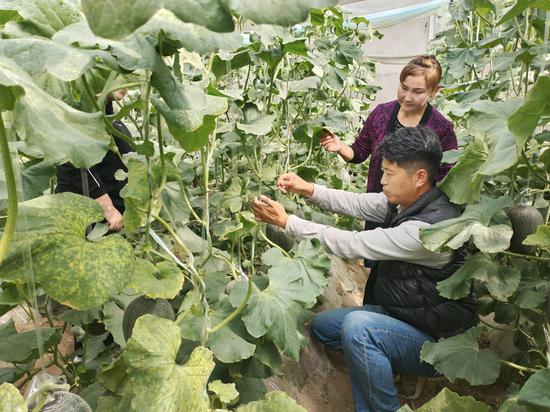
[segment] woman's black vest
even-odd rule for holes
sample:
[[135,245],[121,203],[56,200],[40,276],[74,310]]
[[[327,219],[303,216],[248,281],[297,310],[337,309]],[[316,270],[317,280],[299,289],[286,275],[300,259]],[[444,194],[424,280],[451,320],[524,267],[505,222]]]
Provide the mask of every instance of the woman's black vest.
[[[422,330],[435,338],[452,336],[463,332],[478,323],[474,293],[460,300],[452,300],[441,297],[436,288],[437,282],[446,279],[463,265],[465,257],[465,249],[456,250],[449,264],[439,269],[402,261],[378,261],[371,270],[365,293],[365,303],[382,305],[393,317],[404,321]],[[460,213],[457,207],[450,203],[446,196],[437,188],[432,188],[429,192],[425,193],[399,215],[395,206],[390,205],[383,228],[395,227],[409,220],[416,220],[432,224],[448,219],[458,217]]]

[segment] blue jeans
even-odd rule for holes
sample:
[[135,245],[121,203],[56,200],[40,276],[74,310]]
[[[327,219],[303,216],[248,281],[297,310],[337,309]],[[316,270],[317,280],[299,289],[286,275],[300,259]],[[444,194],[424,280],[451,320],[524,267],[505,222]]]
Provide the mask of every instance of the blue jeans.
[[397,390],[393,383],[393,372],[419,376],[432,376],[436,373],[431,365],[420,361],[420,353],[423,343],[427,341],[434,342],[433,338],[416,328],[387,314],[383,307],[369,304],[362,307],[344,308],[319,313],[312,321],[312,333],[315,339],[328,346],[344,352],[349,370],[356,412],[377,412],[396,411],[401,407],[397,395]]

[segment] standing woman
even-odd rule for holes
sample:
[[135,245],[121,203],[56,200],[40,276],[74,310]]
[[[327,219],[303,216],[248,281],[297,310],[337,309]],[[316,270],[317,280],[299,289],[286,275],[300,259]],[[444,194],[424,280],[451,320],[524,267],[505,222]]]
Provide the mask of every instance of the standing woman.
[[[338,153],[345,161],[358,164],[363,162],[371,155],[368,173],[367,192],[382,192],[380,180],[382,176],[381,165],[381,160],[376,154],[376,149],[379,144],[386,136],[403,127],[428,126],[439,136],[443,151],[457,149],[457,141],[452,124],[436,109],[430,105],[429,100],[435,96],[439,90],[439,83],[441,79],[441,66],[434,56],[422,55],[411,60],[402,70],[399,77],[400,81],[397,93],[397,100],[392,101],[378,105],[370,114],[356,140],[351,146],[342,143],[337,136],[327,131],[322,137],[320,143],[326,151]],[[442,164],[436,177],[437,181],[441,180],[452,166],[448,164]],[[366,229],[373,229],[367,225]]]
[[[116,170],[122,169],[127,173],[127,167],[116,153],[110,149],[105,155],[101,162],[88,169],[79,169],[68,163],[57,166],[57,184],[54,193],[70,192],[89,196],[97,201],[102,208],[106,222],[110,231],[119,231],[123,226],[124,201],[120,195],[120,191],[127,184],[127,179],[119,180],[115,177]],[[118,90],[109,95],[105,108],[105,114],[110,115],[114,114],[113,105],[113,100],[120,100],[125,96],[126,90]],[[125,141],[113,135],[115,143],[121,156],[130,152],[134,149]],[[130,138],[132,134],[123,123],[117,120],[113,123],[113,127]],[[88,193],[84,193],[83,173],[87,178]]]

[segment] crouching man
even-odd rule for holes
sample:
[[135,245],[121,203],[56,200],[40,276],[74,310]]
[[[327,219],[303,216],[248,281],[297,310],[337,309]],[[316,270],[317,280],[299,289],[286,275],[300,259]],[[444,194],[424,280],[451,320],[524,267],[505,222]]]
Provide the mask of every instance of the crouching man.
[[435,185],[435,177],[442,158],[442,150],[437,135],[429,128],[401,128],[384,140],[378,149],[382,162],[382,193],[355,193],[331,189],[307,182],[291,172],[278,179],[278,189],[302,195],[321,208],[355,217],[363,220],[383,222],[383,227],[365,231],[347,231],[307,221],[293,215],[289,216],[281,205],[265,196],[254,200],[253,209],[257,220],[278,225],[297,238],[317,238],[328,252],[344,258],[367,259],[377,262],[370,274],[365,293],[364,306],[332,310],[317,314],[312,323],[312,333],[315,339],[330,347],[344,352],[349,367],[356,412],[382,412],[398,410],[400,406],[391,372],[420,376],[432,376],[435,372],[431,365],[419,361],[423,343],[461,333],[478,322],[473,295],[460,300],[451,300],[440,297],[435,285],[452,275],[464,262],[464,253],[435,253],[424,248],[419,237],[419,229],[434,223],[459,216],[459,211]]

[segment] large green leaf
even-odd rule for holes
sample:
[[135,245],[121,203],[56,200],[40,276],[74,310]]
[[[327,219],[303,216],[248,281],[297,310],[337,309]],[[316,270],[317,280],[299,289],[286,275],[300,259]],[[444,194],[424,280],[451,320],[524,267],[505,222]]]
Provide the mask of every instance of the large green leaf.
[[330,267],[330,260],[317,241],[305,240],[298,245],[294,259],[285,257],[278,249],[270,249],[262,255],[263,262],[271,267],[268,272],[269,286],[257,294],[252,295],[248,303],[246,314],[242,317],[248,331],[253,337],[269,336],[282,351],[297,360],[303,338],[298,330],[298,319],[304,308],[309,308],[314,304],[317,296],[321,294],[328,281],[325,274]]
[[[420,407],[414,410],[418,412],[490,412],[491,410],[489,406],[477,400],[470,396],[460,396],[447,388],[443,388],[436,396]],[[408,406],[404,406],[397,411],[400,412],[404,412],[413,411]]]
[[87,54],[75,48],[63,45],[49,40],[36,38],[26,38],[24,39],[5,39],[0,41],[0,54],[11,59],[33,76],[39,75],[46,71],[64,81],[71,81],[77,79],[89,68],[92,63],[92,58]]
[[433,365],[436,370],[444,374],[449,380],[453,381],[458,378],[466,379],[471,385],[486,385],[495,382],[500,372],[500,364],[497,355],[489,349],[480,349],[477,340],[481,334],[481,329],[477,327],[470,329],[464,333],[447,339],[442,339],[435,343],[426,342],[423,346],[421,353],[421,359]]
[[533,407],[538,407],[543,408],[546,410],[550,409],[550,394],[548,390],[550,386],[550,369],[543,369],[538,371],[528,379],[518,394],[518,403],[521,405],[527,405]]
[[5,412],[27,412],[28,408],[23,398],[16,387],[8,383],[4,383],[0,385],[0,411]]
[[266,115],[247,124],[243,123],[237,122],[237,128],[248,134],[251,134],[259,136],[268,134],[271,130],[272,126],[275,116],[273,115]]
[[504,102],[494,102],[486,100],[481,100],[471,104],[472,113],[470,113],[469,126],[469,130],[474,130],[485,134],[487,144],[489,151],[487,159],[478,172],[484,175],[491,175],[504,170],[514,164],[517,159],[517,151],[514,138],[507,125],[507,119],[521,104],[521,100],[511,100]]
[[458,299],[467,296],[470,291],[472,279],[476,279],[486,284],[487,287],[492,296],[501,301],[506,301],[518,288],[521,277],[521,272],[513,267],[500,267],[489,256],[482,254],[477,254],[468,258],[463,266],[447,279],[438,283],[437,286],[441,296],[451,299]]
[[0,91],[2,91],[0,99],[0,109],[14,110],[14,126],[20,136],[24,138],[29,148],[44,154],[44,159],[56,163],[62,163],[69,161],[77,167],[89,167],[100,162],[104,156],[111,139],[104,129],[103,113],[86,113],[76,110],[59,100],[52,97],[36,85],[28,74],[12,61],[0,56]]
[[485,50],[470,47],[468,48],[453,48],[448,48],[447,55],[447,61],[449,65],[449,72],[454,78],[458,79],[469,73],[475,66],[483,65],[486,60],[484,58]]
[[1,278],[12,281],[23,283],[27,280],[27,254],[30,250],[34,274],[46,293],[58,301],[79,310],[97,307],[124,288],[131,278],[134,258],[130,244],[118,234],[105,237],[96,242],[86,241],[85,232],[87,226],[104,218],[98,203],[91,199],[71,193],[62,193],[54,195],[47,195],[20,203],[19,210],[18,227],[7,256],[0,267]]
[[474,138],[468,144],[458,163],[450,170],[439,186],[444,191],[451,201],[457,204],[470,203],[479,202],[484,176],[477,173],[486,160],[488,156],[488,149],[483,138]]
[[190,132],[181,132],[173,127],[171,128],[172,135],[178,142],[183,149],[188,152],[194,152],[199,150],[207,144],[210,136],[216,128],[216,117],[208,115],[203,117],[203,124],[196,129]]
[[0,5],[0,10],[16,10],[22,20],[19,24],[24,31],[41,36],[51,38],[54,33],[71,24],[81,19],[77,1],[71,0],[16,0],[8,2],[2,2]]
[[[215,125],[212,118],[207,118],[207,123],[203,128],[199,129],[203,124],[205,116],[218,116],[227,110],[227,99],[216,96],[206,95],[202,89],[193,85],[183,85],[176,79],[171,70],[161,59],[157,57],[151,78],[151,83],[163,98],[153,97],[152,102],[165,119],[171,134],[179,141],[183,142],[189,149],[196,150],[206,143],[205,139],[212,130]],[[196,131],[196,135],[189,133]]]
[[496,253],[507,249],[512,235],[512,230],[510,226],[496,223],[493,218],[505,208],[510,206],[510,200],[507,196],[496,199],[482,197],[481,203],[473,205],[468,205],[460,217],[442,221],[420,230],[420,237],[425,247],[430,251],[458,249],[471,238],[476,246],[483,252],[490,253]]
[[42,195],[46,190],[50,188],[51,179],[56,175],[56,169],[51,163],[39,160],[24,162],[21,166],[21,176],[24,196],[24,200],[29,200],[35,197]]
[[[252,339],[248,334],[243,324],[242,320],[238,318],[233,320],[228,324],[217,331],[208,335],[208,344],[217,359],[225,363],[234,363],[251,357],[256,349],[256,345],[250,343],[244,338]],[[223,296],[221,300],[212,309],[209,319],[211,326],[214,326],[223,320],[235,310],[229,301],[227,296]]]
[[280,411],[289,412],[306,412],[306,410],[293,399],[289,397],[286,393],[279,391],[274,391],[266,394],[265,399],[248,403],[248,404],[239,407],[235,412],[282,412]]
[[27,332],[17,333],[13,320],[10,320],[0,326],[0,360],[7,362],[16,362],[20,363],[38,357],[39,351],[39,347],[37,335],[40,334],[43,345],[42,349],[47,350],[55,344],[59,342],[60,336],[60,330],[55,328],[40,328],[36,330],[32,330]]
[[324,251],[320,243],[314,240],[312,241],[303,241],[297,244],[292,250],[294,254],[293,258],[284,257],[279,249],[270,249],[262,255],[263,263],[272,267],[268,273],[272,277],[288,270],[294,273],[304,288],[309,291],[309,295],[304,295],[302,301],[305,307],[310,307],[315,303],[316,299],[324,290],[328,283],[328,279],[325,275],[329,270],[331,265],[331,261],[329,257]]
[[[256,346],[247,341],[252,339],[246,330],[241,319],[237,317],[219,330],[208,335],[208,345],[216,358],[225,363],[234,363],[251,357],[254,353]],[[183,302],[178,315],[177,322],[182,332],[182,337],[189,340],[200,341],[201,328],[204,323],[204,311],[199,293],[193,292],[189,292]],[[221,295],[220,300],[210,308],[208,321],[210,327],[214,327],[231,314],[234,310],[226,295]]]
[[137,229],[145,224],[147,217],[147,211],[151,206],[151,211],[155,214],[159,213],[160,205],[156,202],[151,205],[151,194],[149,186],[149,181],[153,187],[158,187],[161,181],[160,165],[156,164],[152,164],[150,173],[147,163],[144,158],[130,158],[127,163],[128,169],[128,182],[123,188],[120,193],[125,202],[124,221],[125,229],[130,232],[136,231]]
[[103,322],[105,329],[111,333],[115,342],[116,343],[123,348],[126,346],[126,340],[124,336],[123,327],[123,323],[124,309],[119,306],[114,302],[111,301],[106,303],[103,307]]
[[171,412],[182,411],[209,411],[209,403],[206,394],[206,386],[214,365],[212,358],[212,352],[203,347],[197,347],[192,353],[187,363],[180,366],[175,362],[181,341],[180,329],[174,322],[147,314],[137,319],[132,335],[127,344],[124,357],[128,365],[128,372],[130,379],[126,392],[119,406],[120,411],[156,412],[161,411]]
[[[6,382],[13,383],[19,380],[25,373],[25,371],[21,369],[13,367],[10,367],[6,368],[0,368],[0,384]],[[2,410],[1,408],[0,406],[0,410]],[[1,401],[0,404],[1,406]]]
[[257,23],[278,24],[276,25],[288,26],[305,21],[308,16],[309,10],[314,8],[318,9],[333,6],[338,2],[334,0],[276,0],[268,2],[264,2],[251,0],[221,0],[228,8],[239,14]]
[[208,385],[208,390],[214,393],[219,399],[223,404],[228,404],[235,403],[239,397],[239,393],[236,388],[235,384],[233,383],[226,384],[219,380],[212,381]]
[[[60,43],[69,45],[78,44],[81,48],[86,48],[85,52],[94,57],[103,60],[116,70],[120,69],[117,65],[129,71],[140,70],[151,70],[153,67],[158,56],[152,40],[141,35],[132,36],[127,41],[119,41],[101,38],[95,35],[90,29],[85,21],[80,21],[65,28],[54,35],[53,40]],[[110,49],[110,52],[103,52],[108,49]],[[110,63],[115,60],[115,65]]]
[[180,291],[183,285],[184,277],[182,273],[174,263],[166,262],[161,262],[155,265],[147,260],[139,259],[136,263],[132,279],[128,286],[150,298],[158,298],[173,299]]
[[233,213],[236,213],[240,211],[242,207],[244,198],[243,191],[243,183],[241,179],[237,176],[231,180],[231,184],[223,193],[223,201],[222,206],[228,209]]
[[452,202],[459,204],[478,202],[484,177],[499,173],[515,164],[518,158],[518,151],[514,137],[507,124],[508,118],[521,104],[521,100],[513,100],[505,102],[494,102],[486,100],[481,100],[456,109],[469,114],[468,133],[473,136],[456,166],[452,168],[440,186],[447,194]]
[[511,19],[518,16],[522,13],[528,8],[540,8],[550,10],[550,5],[547,0],[518,0],[506,13],[497,23],[497,26]]
[[230,404],[235,402],[238,400],[239,394],[236,388],[234,383],[226,384],[222,383],[219,379],[209,383],[208,386],[208,390],[214,393],[220,400],[224,404]]
[[542,117],[550,115],[550,77],[546,76],[540,76],[535,84],[525,98],[524,104],[508,118],[508,126],[515,136],[518,147],[521,148],[533,133],[539,122]]
[[211,69],[213,74],[218,78],[225,75],[232,70],[235,70],[240,68],[252,64],[252,62],[248,48],[243,49],[245,50],[240,50],[234,53],[216,54],[213,60]]
[[211,30],[219,32],[231,32],[234,28],[233,18],[226,10],[218,0],[164,0],[160,1],[154,0],[141,0],[137,2],[129,0],[82,0],[82,6],[92,31],[102,37],[120,39],[130,34],[143,25],[161,9],[169,10],[182,21],[201,25]]
[[540,225],[537,229],[535,233],[530,235],[524,240],[523,244],[528,245],[538,246],[546,249],[550,249],[550,225]]
[[179,48],[182,47],[189,51],[196,52],[200,54],[207,54],[220,49],[227,50],[234,50],[242,46],[242,38],[239,33],[235,31],[228,33],[220,33],[210,30],[200,24],[185,23],[178,19],[174,14],[167,10],[160,10],[143,26],[136,31],[136,34],[151,34],[155,35],[162,31],[164,39],[169,41]]

